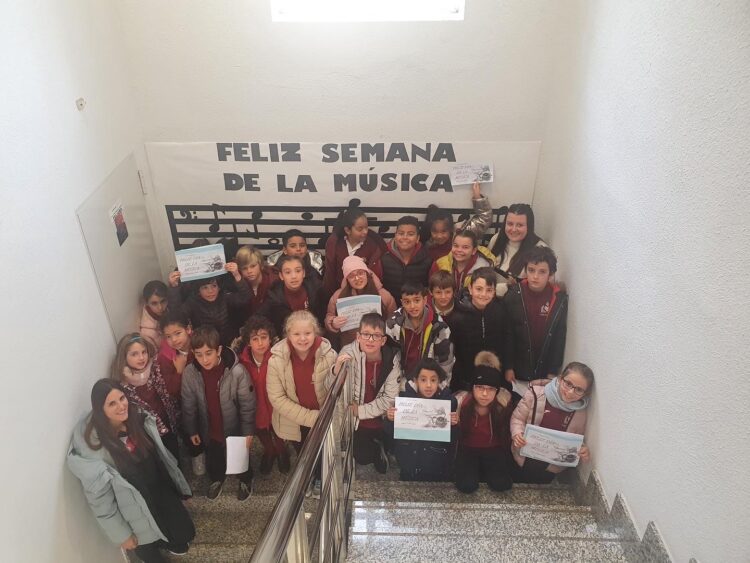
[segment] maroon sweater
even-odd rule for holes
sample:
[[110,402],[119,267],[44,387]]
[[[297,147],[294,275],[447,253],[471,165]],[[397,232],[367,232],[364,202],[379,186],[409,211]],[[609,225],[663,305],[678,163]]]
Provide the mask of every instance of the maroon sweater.
[[[343,280],[342,264],[344,259],[349,255],[345,240],[334,234],[328,238],[325,248],[325,264],[323,285],[327,302],[336,290],[340,288]],[[372,231],[368,231],[367,238],[361,247],[355,251],[355,255],[361,257],[378,278],[382,280],[382,270],[381,257],[387,250],[386,244],[381,236]]]
[[224,373],[224,366],[221,362],[216,366],[209,370],[202,368],[200,370],[203,378],[208,415],[209,429],[209,439],[216,442],[223,444],[225,440],[219,390],[219,381]]
[[290,342],[291,360],[296,392],[300,405],[311,410],[318,410],[320,407],[315,390],[313,379],[315,367],[316,352],[322,341],[321,337],[316,337],[315,342],[304,360],[300,359]]

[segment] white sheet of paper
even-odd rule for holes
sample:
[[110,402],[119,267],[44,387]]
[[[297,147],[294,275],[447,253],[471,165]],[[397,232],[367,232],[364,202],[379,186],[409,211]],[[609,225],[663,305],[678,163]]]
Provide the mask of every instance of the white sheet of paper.
[[521,448],[520,453],[523,457],[528,457],[559,466],[574,467],[580,462],[578,452],[583,442],[583,435],[553,430],[529,424],[525,428],[524,435],[527,445]]
[[359,328],[361,317],[365,314],[372,312],[381,313],[381,299],[379,295],[357,295],[336,300],[337,315],[347,317],[347,323],[339,330],[342,332]]
[[226,465],[226,474],[240,474],[246,472],[249,466],[249,450],[246,446],[246,437],[241,437],[231,436],[226,438],[226,450],[227,454]]
[[181,275],[180,281],[183,282],[219,276],[226,273],[225,267],[226,261],[224,247],[220,244],[214,244],[200,247],[181,250],[175,252],[177,267]]
[[450,426],[451,400],[396,397],[395,402],[396,412],[394,420],[394,439],[406,439],[432,441],[450,442]]
[[492,163],[486,164],[481,164],[461,163],[453,166],[450,171],[450,178],[452,186],[472,184],[476,181],[480,183],[488,183],[493,181],[494,176],[494,172]]

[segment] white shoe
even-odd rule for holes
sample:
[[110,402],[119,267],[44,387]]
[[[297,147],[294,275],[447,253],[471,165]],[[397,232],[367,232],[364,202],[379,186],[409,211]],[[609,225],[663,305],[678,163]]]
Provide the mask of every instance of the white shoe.
[[197,456],[192,458],[192,470],[193,474],[197,476],[201,476],[206,473],[205,460],[205,455],[206,454],[202,453]]

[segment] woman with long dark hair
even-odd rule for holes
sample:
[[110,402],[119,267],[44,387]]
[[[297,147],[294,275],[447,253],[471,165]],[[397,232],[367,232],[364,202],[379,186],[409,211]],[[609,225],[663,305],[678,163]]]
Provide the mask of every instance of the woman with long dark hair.
[[174,554],[185,554],[196,532],[193,523],[181,500],[192,495],[190,487],[177,466],[177,462],[162,443],[154,418],[141,412],[127,398],[121,385],[111,379],[101,379],[94,384],[91,393],[92,411],[81,420],[74,431],[67,457],[68,467],[81,481],[88,502],[100,526],[111,541],[125,550],[133,550],[146,563],[157,563],[165,561],[159,550],[165,549]]

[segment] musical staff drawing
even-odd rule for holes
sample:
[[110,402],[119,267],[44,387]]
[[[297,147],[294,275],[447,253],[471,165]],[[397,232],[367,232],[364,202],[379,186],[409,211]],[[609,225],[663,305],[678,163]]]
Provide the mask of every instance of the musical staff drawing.
[[[339,214],[345,208],[341,206],[300,207],[296,206],[257,206],[223,205],[213,203],[206,205],[165,205],[175,251],[191,247],[196,239],[207,239],[212,243],[224,240],[235,240],[237,245],[251,244],[264,252],[279,250],[284,232],[292,228],[298,228],[306,234],[311,249],[322,249],[334,228]],[[404,215],[414,215],[423,221],[427,208],[415,207],[373,207],[361,206],[361,210],[367,215],[370,228],[388,240],[394,235],[397,220]],[[507,207],[493,209],[492,222],[482,242],[486,244],[503,222]],[[472,214],[472,210],[464,208],[446,208],[454,217],[458,225]],[[348,207],[360,207],[361,200],[351,199]]]

